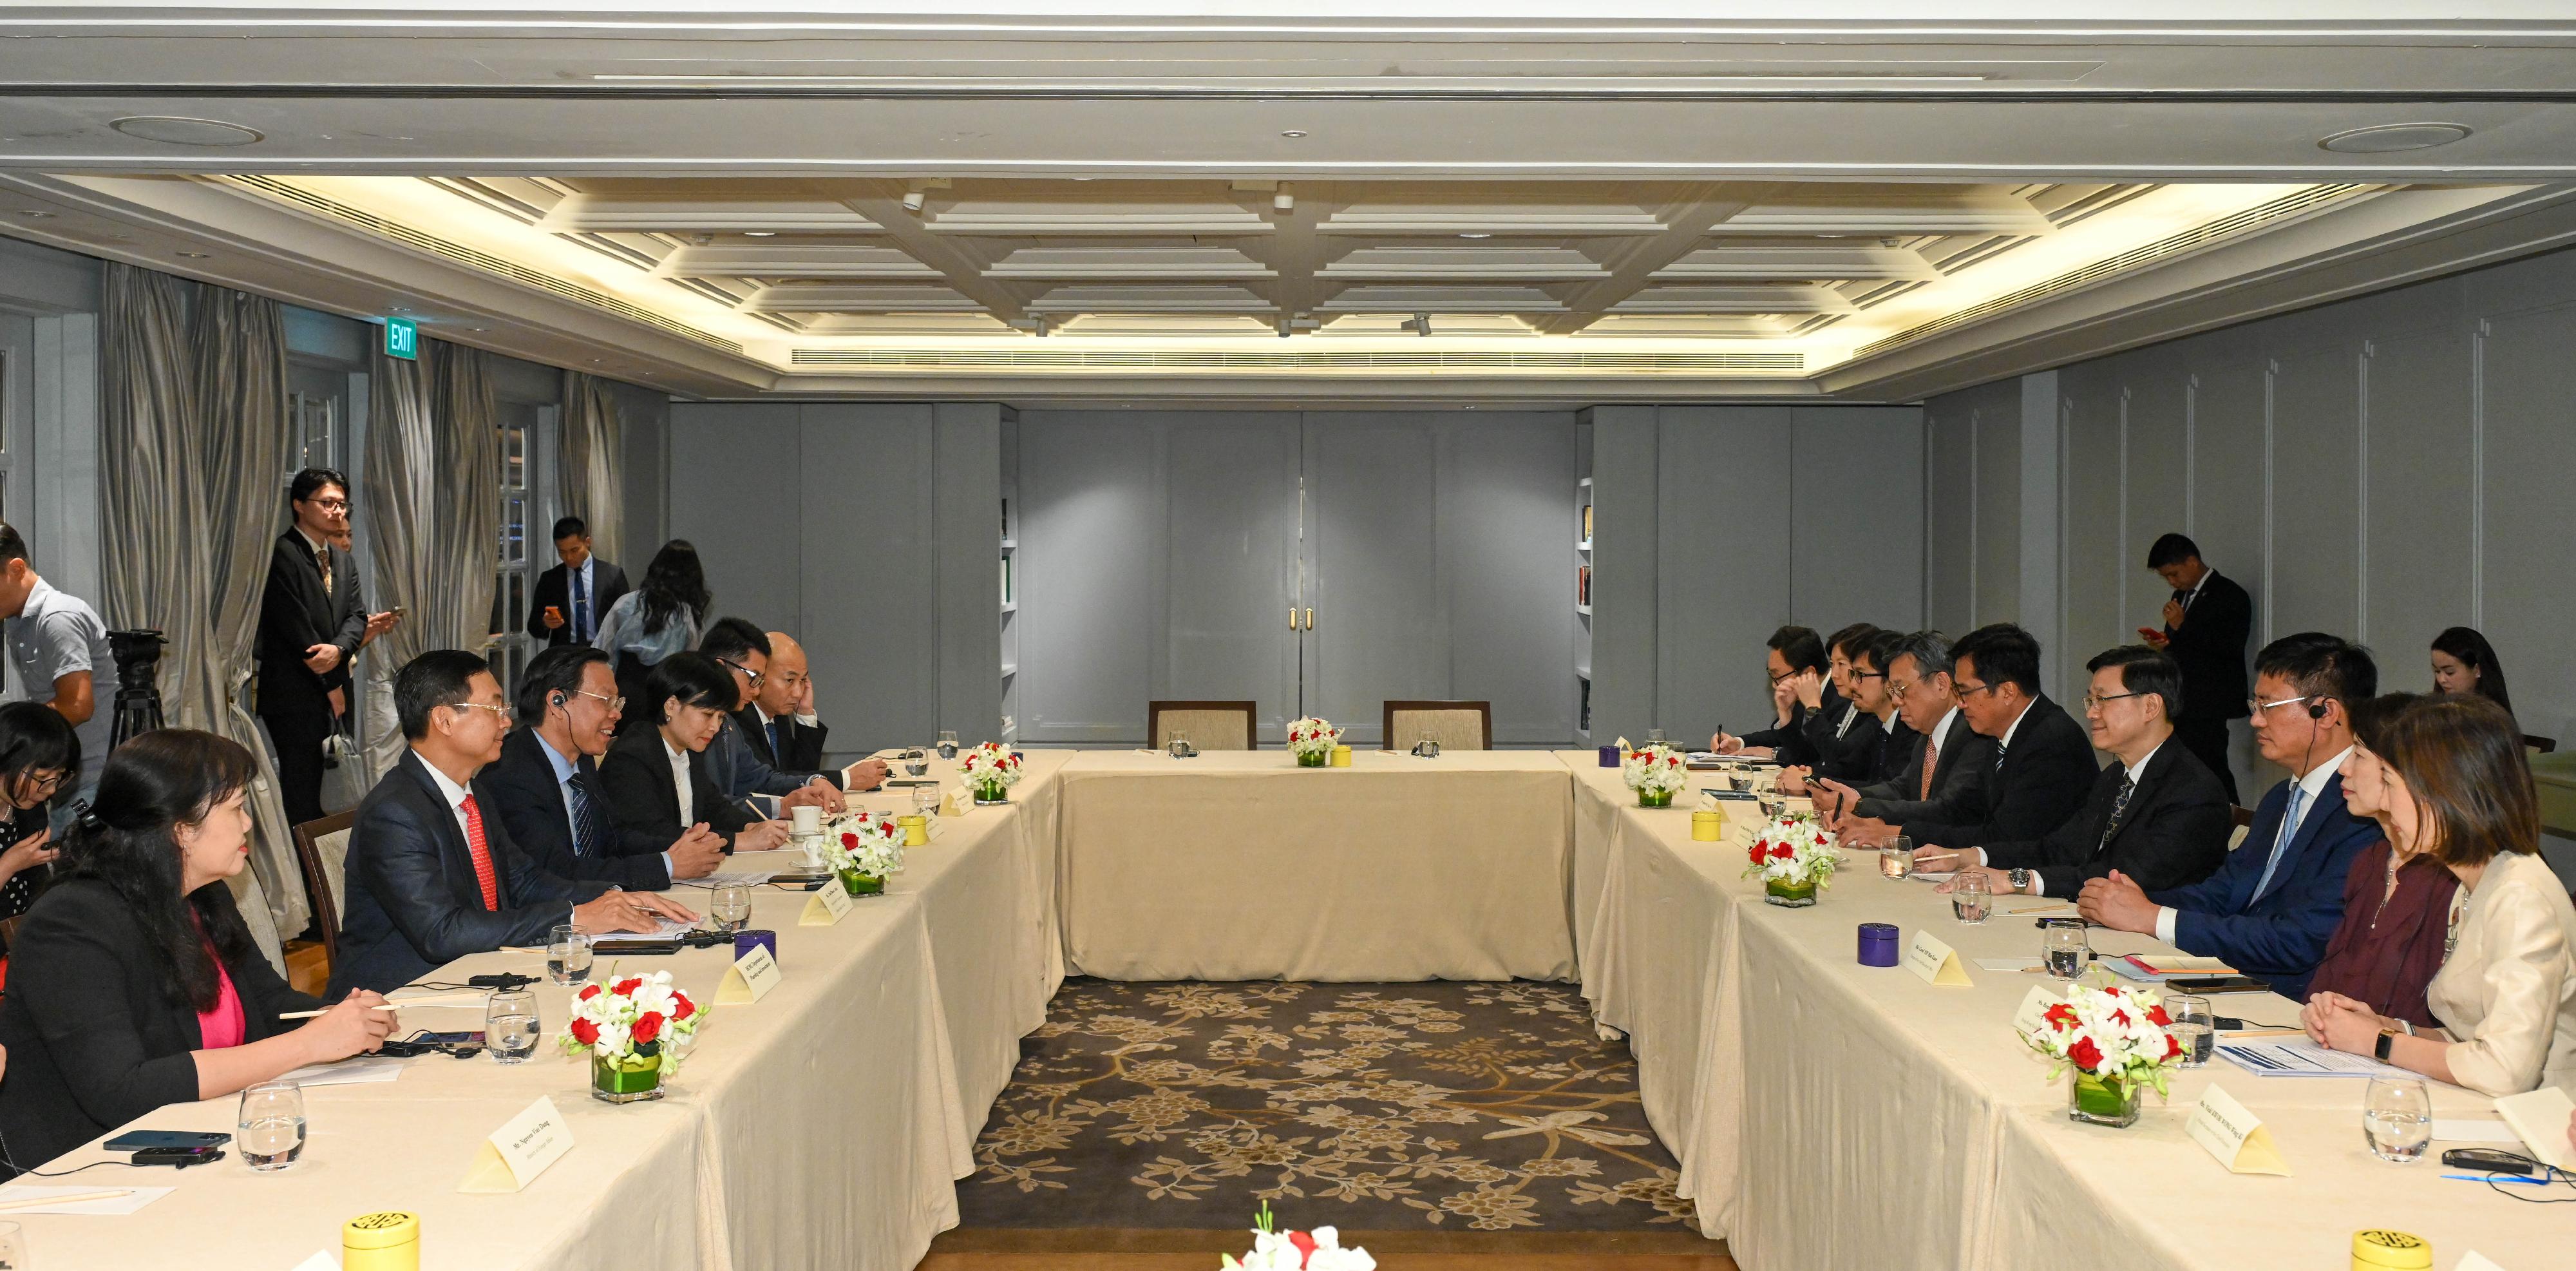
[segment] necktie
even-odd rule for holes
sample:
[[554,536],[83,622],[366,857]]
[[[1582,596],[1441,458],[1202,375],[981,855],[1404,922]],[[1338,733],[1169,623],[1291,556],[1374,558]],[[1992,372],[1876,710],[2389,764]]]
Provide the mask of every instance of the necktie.
[[316,548],[316,555],[322,585],[327,597],[334,594],[333,577],[328,546],[324,545]]
[[567,781],[572,794],[574,845],[577,856],[592,857],[605,855],[608,836],[599,805],[591,790],[588,774],[577,769]]
[[2003,765],[2007,748],[1999,743],[1995,754],[1994,765],[1995,772],[1999,773]]
[[495,873],[478,805],[469,792],[459,805],[464,814],[469,852],[487,911],[497,911],[499,898]]
[[2254,892],[2247,902],[2249,906],[2261,897],[2275,873],[2288,846],[2296,834],[2304,808],[2307,793],[2303,785],[2293,783],[2283,821]]
[[768,722],[767,729],[772,751],[772,766],[782,766],[784,757],[782,735],[782,726],[780,721],[773,719]]
[[1925,748],[1922,758],[1922,769],[1921,788],[1917,799],[1929,800],[1935,774],[1939,757],[1937,738],[1927,736]]
[[575,643],[587,643],[591,637],[587,620],[587,597],[584,582],[584,570],[576,568],[567,571],[570,587],[570,607],[572,611],[572,638]]
[[2106,847],[2119,828],[2134,791],[2134,778],[2125,775],[2097,848],[2097,852]]

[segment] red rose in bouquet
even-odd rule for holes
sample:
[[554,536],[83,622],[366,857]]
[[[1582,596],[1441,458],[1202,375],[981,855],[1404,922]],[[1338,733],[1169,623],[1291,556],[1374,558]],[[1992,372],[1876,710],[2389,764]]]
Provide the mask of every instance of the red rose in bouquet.
[[574,1039],[585,1047],[595,1045],[599,1036],[598,1026],[590,1021],[582,1019],[573,1019],[569,1025],[569,1030]]
[[638,1044],[652,1043],[659,1036],[663,1023],[663,1016],[658,1012],[646,1012],[639,1017],[631,1027],[631,1035]]
[[2081,1037],[2068,1049],[2067,1056],[2079,1068],[2087,1072],[2096,1071],[2102,1059],[2101,1051],[2091,1037]]

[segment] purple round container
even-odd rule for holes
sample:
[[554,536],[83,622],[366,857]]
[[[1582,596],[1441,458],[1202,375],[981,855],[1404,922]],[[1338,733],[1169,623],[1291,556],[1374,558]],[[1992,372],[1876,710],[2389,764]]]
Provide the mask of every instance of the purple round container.
[[1599,760],[1599,766],[1606,768],[1615,768],[1620,766],[1621,761],[1619,749],[1616,745],[1603,745],[1598,748]]
[[1880,922],[1862,922],[1858,928],[1858,962],[1864,966],[1891,967],[1898,963],[1898,928],[1892,924]]
[[777,938],[774,930],[758,929],[747,929],[734,933],[734,948],[737,959],[748,954],[753,947],[765,947],[774,960],[777,956]]

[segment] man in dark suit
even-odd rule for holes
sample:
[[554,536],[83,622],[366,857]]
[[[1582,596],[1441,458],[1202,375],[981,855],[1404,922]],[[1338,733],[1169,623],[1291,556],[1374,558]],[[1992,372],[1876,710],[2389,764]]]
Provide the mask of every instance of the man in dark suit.
[[489,812],[498,799],[478,774],[499,755],[509,710],[488,664],[476,654],[436,649],[413,660],[396,675],[392,691],[408,748],[361,804],[351,835],[346,869],[347,907],[328,998],[357,987],[385,992],[462,957],[510,945],[543,945],[555,926],[569,923],[585,933],[656,930],[662,917],[695,922],[696,914],[656,895],[620,891],[605,882],[565,880],[543,870],[517,848],[499,817]]
[[1792,778],[1784,788],[1791,794],[1801,793],[1804,776],[1820,775],[1842,780],[1867,780],[1866,769],[1881,739],[1880,719],[1859,701],[1859,687],[1853,674],[1861,649],[1880,631],[1869,623],[1853,623],[1835,632],[1825,641],[1828,654],[1827,684],[1831,694],[1819,694],[1815,709],[1808,710],[1800,720],[1812,758],[1807,773],[1785,774]]
[[1852,650],[1850,676],[1855,706],[1874,726],[1867,745],[1852,754],[1843,766],[1855,783],[1873,785],[1894,781],[1910,763],[1920,744],[1920,735],[1907,724],[1891,690],[1891,679],[1887,668],[1906,638],[1903,633],[1879,630]]
[[784,846],[789,822],[757,818],[725,790],[707,763],[706,753],[739,700],[735,676],[712,655],[692,650],[667,657],[648,673],[643,719],[653,726],[631,728],[611,746],[600,769],[609,807],[621,829],[676,838],[685,828],[701,825],[724,841],[729,850],[758,851]]
[[349,660],[362,645],[396,624],[397,612],[366,613],[354,557],[334,544],[348,536],[349,497],[346,477],[330,469],[304,469],[291,480],[289,494],[294,524],[276,541],[265,586],[255,649],[257,710],[276,748],[281,794],[290,823],[300,823],[324,816],[319,795],[325,766],[323,744],[350,703]]
[[1717,753],[1775,758],[1784,765],[1812,764],[1817,758],[1806,729],[1810,713],[1839,714],[1841,704],[1828,685],[1829,659],[1824,642],[1811,628],[1784,624],[1767,639],[1766,667],[1776,714],[1775,727],[1738,736],[1719,731],[1712,736],[1710,749]]
[[629,590],[627,577],[619,567],[594,557],[585,521],[578,517],[564,516],[553,525],[553,543],[562,564],[542,572],[532,592],[525,621],[526,633],[546,647],[588,644],[597,633],[602,616]]
[[567,879],[608,881],[630,890],[656,891],[668,888],[674,879],[702,878],[718,869],[724,857],[724,841],[700,823],[676,837],[619,827],[611,813],[596,761],[611,745],[622,709],[608,653],[587,645],[569,645],[543,651],[525,667],[515,703],[519,725],[503,742],[500,757],[484,777],[495,793],[498,812],[514,840],[546,871]]
[[[751,702],[735,715],[736,724],[754,754],[772,769],[809,772],[823,770],[828,728],[814,714],[813,684],[802,645],[784,632],[765,632],[770,645],[765,675]],[[883,780],[886,769],[882,760],[865,760],[841,774],[850,789],[872,789]]]
[[2193,540],[2179,533],[2165,533],[2151,546],[2147,566],[2173,588],[2173,597],[2163,606],[2161,633],[2141,631],[2151,645],[2170,653],[2183,670],[2182,714],[2175,721],[2177,737],[2221,779],[2232,804],[2238,797],[2230,760],[2228,720],[2248,715],[2245,655],[2252,625],[2252,602],[2245,589],[2205,565]]
[[2351,709],[2377,693],[2375,664],[2365,650],[2323,633],[2301,633],[2273,641],[2257,655],[2253,728],[2260,753],[2293,774],[2263,796],[2243,845],[2213,875],[2194,885],[2157,889],[2120,874],[2086,883],[2079,906],[2082,916],[2109,928],[2152,934],[2195,955],[2218,957],[2287,997],[2304,1000],[2308,983],[2344,913],[2343,890],[2355,856],[2382,836],[2377,824],[2347,811],[2339,775],[2353,747]]
[[[2157,888],[2194,884],[2216,870],[2226,855],[2230,827],[2229,804],[2215,778],[2190,751],[2174,743],[2170,712],[2178,706],[2181,672],[2169,656],[2143,644],[2110,649],[2087,662],[2092,679],[2085,703],[2091,741],[2116,761],[2098,772],[2081,813],[2036,840],[1986,842],[1975,849],[1996,893],[2075,897],[2087,881],[2121,873]],[[1943,892],[1955,888],[1956,879],[1942,883]]]
[[1918,865],[1937,873],[1946,867],[1942,851],[1966,851],[1968,864],[1978,864],[1974,848],[1988,842],[2018,842],[2043,837],[2081,810],[2098,772],[2085,730],[2040,691],[2040,648],[2029,634],[2013,624],[1993,624],[1969,633],[1954,646],[1953,688],[1971,728],[1995,742],[1987,776],[1975,789],[1941,801],[1939,810],[1907,824],[1918,845]]
[[1994,741],[1975,732],[1962,711],[1953,688],[1951,645],[1939,632],[1921,631],[1898,637],[1883,652],[1889,696],[1895,701],[1908,738],[1905,766],[1890,780],[1858,786],[1827,780],[1816,781],[1828,803],[1843,809],[1833,828],[1845,841],[1859,847],[1885,845],[1901,834],[1923,841],[1916,823],[1928,823],[1947,806],[1973,798],[1992,769]]

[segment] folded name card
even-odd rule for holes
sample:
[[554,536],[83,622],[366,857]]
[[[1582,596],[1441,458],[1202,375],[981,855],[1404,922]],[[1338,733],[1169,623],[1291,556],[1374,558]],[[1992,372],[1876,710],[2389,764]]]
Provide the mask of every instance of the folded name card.
[[2028,992],[2013,1018],[2013,1026],[2018,1033],[2028,1035],[2041,1031],[2046,1025],[2045,1013],[2064,1000],[2047,987],[2034,985]]
[[2455,1264],[2455,1271],[2504,1271],[2498,1263],[2472,1250],[2465,1253],[2459,1262]]
[[749,1004],[757,1002],[780,983],[781,972],[774,958],[766,947],[756,944],[730,966],[719,986],[715,1000],[720,1004]]
[[470,1194],[500,1194],[518,1192],[572,1148],[573,1136],[550,1098],[541,1097],[485,1139],[457,1191]]
[[799,926],[833,926],[851,910],[853,901],[836,877],[826,881],[820,888],[808,894],[809,898],[799,920]]
[[1972,983],[1954,949],[1927,931],[1918,930],[1905,961],[1906,966],[1926,982],[1937,985],[1969,987]]
[[2212,1083],[2203,1093],[2186,1125],[2186,1133],[2233,1173],[2256,1173],[2286,1176],[2292,1174],[2266,1127],[2223,1087]]

